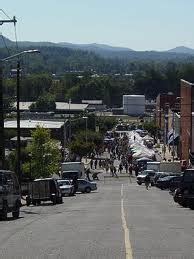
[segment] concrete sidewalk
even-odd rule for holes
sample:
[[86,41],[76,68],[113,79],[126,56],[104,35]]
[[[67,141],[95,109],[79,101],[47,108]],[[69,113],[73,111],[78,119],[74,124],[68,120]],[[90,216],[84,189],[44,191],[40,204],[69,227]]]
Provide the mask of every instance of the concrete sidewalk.
[[[161,157],[161,161],[164,160],[165,157],[166,161],[170,160],[173,161],[172,150],[169,150],[169,148],[166,144],[166,148],[164,149],[164,145],[162,144],[161,143],[159,148],[154,148],[159,152],[157,152],[160,157]],[[177,156],[176,152],[174,158],[178,157]],[[165,152],[163,151],[165,150]]]

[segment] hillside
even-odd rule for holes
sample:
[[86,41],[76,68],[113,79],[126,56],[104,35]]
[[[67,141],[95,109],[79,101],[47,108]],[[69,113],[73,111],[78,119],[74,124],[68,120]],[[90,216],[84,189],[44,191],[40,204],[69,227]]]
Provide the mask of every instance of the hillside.
[[[39,49],[41,53],[40,55],[31,56],[29,62],[29,58],[26,58],[28,65],[28,69],[34,72],[41,72],[62,73],[65,71],[95,71],[98,73],[103,73],[107,74],[112,73],[129,73],[134,70],[136,70],[140,63],[157,62],[161,62],[166,63],[170,61],[175,62],[187,62],[194,61],[194,55],[190,55],[190,53],[178,53],[172,50],[164,52],[150,51],[134,51],[130,49],[113,47],[101,44],[75,44],[63,43],[41,42],[19,42],[19,51],[34,48]],[[0,58],[4,58],[10,55],[5,47],[5,43],[10,50],[12,54],[17,52],[15,48],[15,43],[4,37],[4,42],[0,39]]]

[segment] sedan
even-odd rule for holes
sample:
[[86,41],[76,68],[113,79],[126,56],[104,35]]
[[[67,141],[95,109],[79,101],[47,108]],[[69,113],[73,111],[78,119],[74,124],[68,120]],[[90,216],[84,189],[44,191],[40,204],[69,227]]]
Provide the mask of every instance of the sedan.
[[72,196],[74,192],[74,187],[71,182],[70,180],[57,180],[59,187],[63,196]]
[[97,190],[97,184],[95,182],[91,182],[87,180],[83,179],[78,179],[78,189],[77,191],[84,193],[90,193],[92,191]]
[[153,170],[144,170],[144,171],[139,174],[138,173],[137,179],[137,183],[140,185],[145,182],[145,178],[148,174],[150,176],[150,180],[152,184],[153,183],[153,179],[155,175],[155,171]]

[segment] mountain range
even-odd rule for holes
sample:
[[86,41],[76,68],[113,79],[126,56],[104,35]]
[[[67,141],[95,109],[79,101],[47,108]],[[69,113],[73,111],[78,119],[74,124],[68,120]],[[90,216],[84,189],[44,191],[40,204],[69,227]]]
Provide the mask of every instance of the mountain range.
[[[55,43],[53,42],[43,42],[45,41],[39,42],[23,41],[19,41],[18,43],[19,47],[25,48],[34,47],[59,47],[72,49],[76,50],[77,49],[90,52],[94,52],[94,53],[106,58],[107,57],[125,57],[129,55],[132,56],[141,54],[150,53],[160,54],[163,53],[171,53],[185,55],[194,55],[194,49],[183,46],[178,47],[165,51],[136,51],[132,49],[128,48],[120,47],[115,47],[104,44],[90,43],[92,44],[76,44],[64,42]],[[3,36],[1,36],[0,41],[0,48],[7,46],[8,47],[13,47],[15,46],[15,42]]]

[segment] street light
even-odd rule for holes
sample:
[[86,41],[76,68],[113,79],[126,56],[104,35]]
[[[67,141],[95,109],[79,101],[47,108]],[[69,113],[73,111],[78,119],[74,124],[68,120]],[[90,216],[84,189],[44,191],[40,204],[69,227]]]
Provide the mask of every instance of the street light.
[[[36,49],[32,50],[27,50],[17,53],[6,58],[0,60],[2,62],[6,62],[16,58],[18,58],[17,63],[17,91],[16,89],[17,95],[16,93],[17,99],[17,173],[19,178],[19,182],[21,183],[21,179],[20,162],[21,153],[20,132],[20,109],[19,105],[20,101],[20,74],[21,66],[19,58],[20,57],[24,55],[29,54],[40,53],[40,51]],[[0,134],[1,132],[0,138],[1,150],[0,155],[2,155],[2,169],[4,166],[5,161],[4,134],[4,121],[3,102],[3,96],[2,77],[2,69],[1,67],[0,74],[0,118],[1,122],[0,129],[1,127]]]

